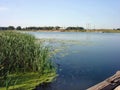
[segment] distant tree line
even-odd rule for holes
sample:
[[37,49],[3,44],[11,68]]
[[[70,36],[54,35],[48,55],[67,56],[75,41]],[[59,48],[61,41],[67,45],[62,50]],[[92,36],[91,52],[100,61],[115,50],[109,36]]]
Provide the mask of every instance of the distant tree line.
[[0,27],[0,30],[15,30],[15,27],[13,26],[10,26],[6,27]]
[[[37,27],[36,26],[24,27],[23,28],[20,26],[15,27],[13,26],[10,26],[6,27],[0,27],[0,30],[85,30],[85,28],[83,27],[73,27],[71,26],[67,27],[63,27],[65,28],[58,26],[51,26]],[[112,29],[115,30],[120,30],[120,28],[115,28],[117,29]]]
[[25,30],[58,30],[62,27],[57,26],[53,27],[54,26],[47,26],[45,27],[26,27],[22,29]]
[[66,30],[84,30],[84,28],[82,27],[67,27]]
[[26,27],[22,28],[21,26],[17,26],[16,28],[13,26],[10,26],[6,27],[0,27],[0,30],[58,30],[62,29],[67,30],[84,30],[84,28],[82,27],[68,27],[64,28],[59,26],[52,26],[38,27],[33,26],[31,27]]

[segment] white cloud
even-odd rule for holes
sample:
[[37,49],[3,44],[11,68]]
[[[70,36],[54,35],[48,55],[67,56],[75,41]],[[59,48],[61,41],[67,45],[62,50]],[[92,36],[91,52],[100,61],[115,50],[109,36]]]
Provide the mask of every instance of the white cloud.
[[0,11],[6,11],[10,9],[6,7],[1,7],[0,5]]

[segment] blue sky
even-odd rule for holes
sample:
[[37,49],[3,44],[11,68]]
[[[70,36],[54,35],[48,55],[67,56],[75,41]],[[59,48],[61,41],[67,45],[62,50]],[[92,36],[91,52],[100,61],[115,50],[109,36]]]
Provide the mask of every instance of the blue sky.
[[95,28],[116,28],[120,27],[120,0],[0,0],[0,26],[7,26],[12,25],[17,26],[19,25],[24,27],[27,26],[57,26],[57,25],[65,27],[66,26],[82,26],[86,28],[86,24],[90,24],[90,28],[94,28],[95,25]]

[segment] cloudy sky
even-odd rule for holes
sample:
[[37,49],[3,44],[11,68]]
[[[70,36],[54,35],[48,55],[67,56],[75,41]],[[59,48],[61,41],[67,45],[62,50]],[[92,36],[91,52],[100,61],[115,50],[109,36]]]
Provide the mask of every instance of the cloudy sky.
[[65,27],[66,26],[81,26],[86,27],[86,24],[89,24],[92,29],[95,25],[95,28],[116,28],[120,27],[120,0],[0,0],[0,26],[7,26],[12,25],[17,26],[19,25],[24,27],[27,26],[57,26],[57,25]]

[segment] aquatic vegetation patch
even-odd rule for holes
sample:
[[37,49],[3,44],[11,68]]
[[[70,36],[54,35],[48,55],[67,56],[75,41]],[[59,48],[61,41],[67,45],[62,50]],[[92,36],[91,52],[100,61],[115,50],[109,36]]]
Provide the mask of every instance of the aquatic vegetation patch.
[[[68,40],[54,39],[37,39],[37,42],[41,42],[42,41],[46,44],[44,45],[50,46],[51,52],[52,50],[51,54],[56,56],[57,54],[57,57],[63,57],[67,55],[69,55],[69,51],[72,47],[73,46],[79,47],[80,46],[92,46],[98,44],[93,42],[94,41],[88,41],[74,40]],[[74,50],[70,53],[78,53],[81,51],[77,50],[79,51],[74,51]]]

